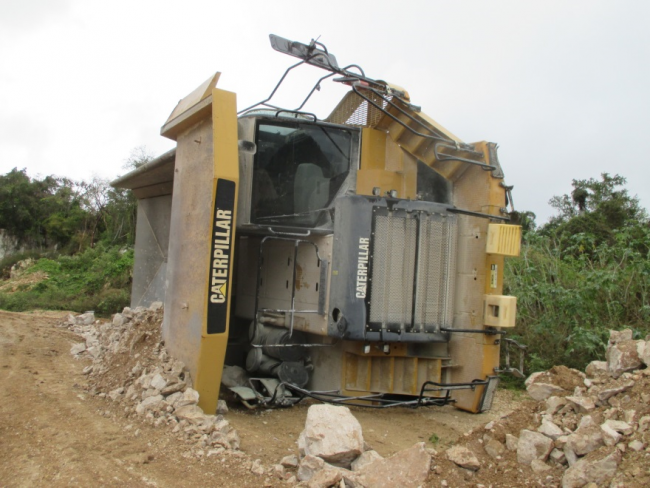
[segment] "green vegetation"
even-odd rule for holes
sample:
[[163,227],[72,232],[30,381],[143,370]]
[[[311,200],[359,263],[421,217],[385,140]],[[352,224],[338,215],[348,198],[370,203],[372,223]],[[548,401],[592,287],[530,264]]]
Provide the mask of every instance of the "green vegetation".
[[518,319],[512,337],[528,345],[526,374],[559,364],[582,369],[593,359],[603,359],[610,329],[631,328],[639,339],[650,332],[650,227],[647,215],[637,200],[620,187],[626,183],[622,177],[603,174],[601,180],[573,180],[573,194],[552,198],[550,204],[560,212],[550,222],[537,229],[528,211],[520,258],[507,260],[505,281],[507,294],[518,296]]
[[[107,180],[94,178],[89,182],[49,176],[42,179],[29,177],[25,170],[14,169],[5,175],[0,175],[0,229],[4,229],[22,245],[31,251],[11,255],[0,261],[0,280],[7,280],[14,265],[29,258],[35,262],[22,272],[11,287],[0,282],[0,309],[19,311],[34,309],[70,310],[79,312],[93,310],[101,314],[109,314],[120,310],[130,302],[130,286],[132,275],[137,201],[130,191],[111,188]],[[137,168],[152,158],[144,148],[136,148],[124,165],[126,169]]]
[[[19,311],[38,309],[83,311],[92,310],[100,314],[110,314],[120,310],[129,304],[131,273],[133,265],[133,251],[100,243],[98,245],[71,256],[62,255],[40,258],[24,272],[25,283],[15,292],[0,291],[0,309]],[[30,282],[30,276],[40,276],[48,277]],[[0,265],[5,265],[3,260]]]

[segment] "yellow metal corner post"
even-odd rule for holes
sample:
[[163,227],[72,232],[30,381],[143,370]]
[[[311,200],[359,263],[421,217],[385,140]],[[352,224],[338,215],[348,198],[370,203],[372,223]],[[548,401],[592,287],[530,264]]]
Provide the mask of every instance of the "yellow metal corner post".
[[199,406],[209,415],[216,411],[221,379],[228,341],[234,256],[234,246],[239,178],[236,97],[234,93],[214,88],[212,92],[213,156],[213,196],[212,229],[208,269],[209,273],[206,294],[206,309],[195,385],[200,394]]

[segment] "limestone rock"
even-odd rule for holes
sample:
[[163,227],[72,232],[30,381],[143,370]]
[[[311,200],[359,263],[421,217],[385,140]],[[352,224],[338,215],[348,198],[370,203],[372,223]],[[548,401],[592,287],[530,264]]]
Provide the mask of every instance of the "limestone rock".
[[203,419],[205,415],[201,408],[196,405],[185,405],[179,407],[174,411],[174,415],[180,420],[199,421]]
[[299,463],[299,458],[295,455],[290,455],[283,457],[280,463],[283,467],[288,468],[294,468],[298,467]]
[[249,377],[246,371],[242,368],[238,366],[229,366],[225,365],[223,369],[221,382],[224,386],[229,387],[244,386],[248,386],[248,381]]
[[610,419],[603,423],[613,430],[624,435],[628,435],[632,434],[634,430],[632,426],[627,423],[628,422],[614,420]]
[[644,443],[638,440],[634,440],[628,444],[628,447],[632,450],[637,452],[641,451],[644,447]]
[[538,474],[543,473],[552,469],[549,465],[542,461],[538,459],[533,459],[535,460],[532,460],[530,465],[533,472],[538,473]]
[[555,395],[564,393],[565,394],[569,392],[560,387],[556,385],[548,383],[540,383],[531,383],[528,387],[527,385],[527,390],[530,396],[537,401],[541,401]]
[[634,386],[634,382],[628,382],[624,384],[619,386],[602,389],[597,395],[599,401],[603,403],[610,399],[610,398],[626,391],[630,389]]
[[517,459],[519,463],[529,465],[535,459],[539,459],[545,462],[553,448],[553,441],[548,437],[540,433],[523,429],[520,434],[517,450]]
[[[184,382],[177,382],[169,384],[168,384],[163,388],[161,390],[161,394],[166,395],[164,396],[172,395],[178,392],[181,392],[186,386]],[[178,399],[179,398],[183,395],[178,395]]]
[[460,467],[474,471],[477,471],[481,466],[479,461],[473,452],[465,447],[456,445],[446,451],[447,457],[450,460]]
[[182,407],[188,405],[197,405],[199,400],[199,393],[195,390],[191,388],[187,388],[176,402],[176,408]]
[[562,429],[552,422],[550,420],[544,419],[540,426],[537,430],[541,433],[550,438],[554,440],[563,435],[564,433]]
[[159,301],[155,301],[154,303],[153,301],[149,307],[149,310],[154,311],[158,311],[163,309],[163,302]]
[[615,474],[620,460],[620,454],[616,450],[615,452],[599,459],[589,459],[589,457],[577,461],[574,465],[567,469],[562,479],[562,488],[575,488],[582,487],[590,483],[594,483],[600,486],[607,486]]
[[592,361],[586,366],[585,372],[589,378],[593,378],[599,374],[607,372],[607,361]]
[[518,442],[519,439],[515,436],[511,434],[506,434],[506,445],[507,449],[511,451],[515,451],[517,450]]
[[555,448],[551,453],[549,457],[551,459],[557,463],[559,464],[563,464],[566,462],[566,458],[565,454],[562,450]]
[[151,396],[145,399],[136,406],[136,413],[141,415],[148,411],[156,408],[163,400],[163,395],[154,395],[156,396]]
[[603,440],[606,446],[613,446],[617,444],[620,440],[622,436],[608,425],[606,423],[601,425],[601,429],[603,434]]
[[95,317],[94,312],[90,311],[75,317],[75,323],[78,325],[90,325],[94,323],[95,321]]
[[[642,363],[650,367],[650,341],[648,341],[646,336],[646,341],[638,341],[637,352]],[[643,343],[643,346],[640,344]]]
[[577,396],[568,396],[566,398],[569,403],[573,405],[576,412],[584,414],[595,410],[596,406],[594,401],[591,397]]
[[255,459],[252,464],[250,471],[254,474],[260,476],[264,474],[265,470],[261,460],[259,459]]
[[339,469],[327,464],[325,464],[324,468],[314,473],[314,475],[308,480],[307,485],[308,488],[328,488],[339,483],[342,479],[342,475]]
[[609,346],[610,345],[616,344],[620,342],[632,340],[633,335],[633,331],[630,329],[625,329],[621,331],[610,330]]
[[418,443],[412,447],[398,452],[392,456],[383,460],[374,462],[368,465],[353,474],[359,473],[361,482],[365,487],[390,487],[413,488],[423,485],[429,475],[431,464],[431,458],[424,448],[424,443]]
[[113,401],[117,401],[124,393],[125,390],[123,386],[113,390],[108,393],[108,395]]
[[604,443],[602,431],[598,425],[594,421],[591,416],[584,416],[581,420],[577,430],[572,434],[568,436],[566,445],[578,456],[582,456],[601,447]]
[[373,450],[368,450],[370,451],[365,451],[355,460],[351,463],[351,471],[358,471],[364,468],[365,466],[370,464],[377,460],[383,460],[383,458],[380,454]]
[[568,403],[566,397],[552,396],[546,399],[546,404],[547,406],[546,413],[550,415],[554,415],[556,413],[564,406]]
[[300,434],[298,441],[298,447],[301,454],[316,456],[335,466],[349,468],[351,464],[363,451],[364,444],[361,426],[347,407],[327,405],[313,405],[309,407],[304,430]]
[[82,353],[86,350],[86,344],[84,343],[77,343],[72,346],[70,350],[70,354],[75,356]]
[[163,378],[161,374],[156,374],[152,379],[151,383],[151,387],[160,390],[164,389],[167,384],[167,381]]
[[227,401],[219,399],[217,403],[217,407],[216,412],[219,415],[224,415],[228,413],[228,407],[226,402]]
[[484,444],[484,449],[486,453],[490,456],[495,459],[500,456],[503,456],[506,450],[505,446],[500,442],[495,439],[491,439]]
[[620,377],[624,372],[638,369],[642,364],[637,352],[637,341],[629,340],[623,340],[609,345],[607,349],[606,355],[609,373],[615,378]]
[[297,474],[298,480],[303,481],[307,481],[311,479],[317,471],[320,471],[325,466],[325,462],[321,458],[308,454],[300,461]]

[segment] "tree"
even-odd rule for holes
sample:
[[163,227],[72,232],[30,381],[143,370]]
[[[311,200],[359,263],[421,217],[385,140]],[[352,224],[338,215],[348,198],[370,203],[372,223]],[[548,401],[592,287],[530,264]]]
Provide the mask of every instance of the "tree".
[[577,234],[582,234],[593,240],[593,245],[597,246],[603,243],[613,243],[618,230],[630,225],[634,226],[647,221],[647,214],[640,204],[637,197],[632,197],[623,186],[626,182],[625,178],[619,175],[611,176],[607,173],[603,173],[600,180],[593,179],[572,181],[573,190],[570,195],[554,196],[548,203],[560,213],[549,221],[542,229],[543,233],[556,235],[561,240]]

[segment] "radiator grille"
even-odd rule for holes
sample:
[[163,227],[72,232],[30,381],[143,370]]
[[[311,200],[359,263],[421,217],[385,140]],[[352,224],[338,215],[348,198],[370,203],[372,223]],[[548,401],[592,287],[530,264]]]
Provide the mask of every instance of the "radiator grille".
[[424,212],[386,212],[380,215],[375,212],[372,260],[372,279],[369,316],[371,325],[390,331],[425,332],[437,332],[442,327],[451,327],[453,318],[453,301],[456,251],[457,219],[452,215],[429,215]]

